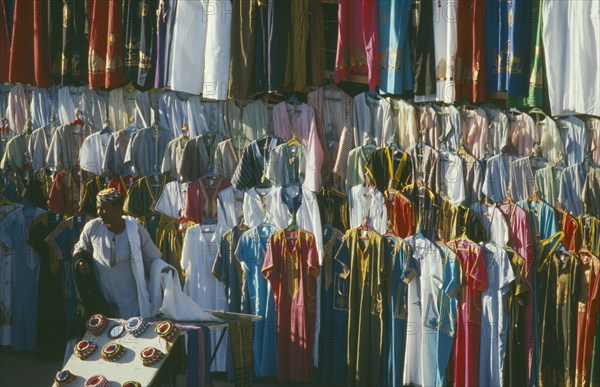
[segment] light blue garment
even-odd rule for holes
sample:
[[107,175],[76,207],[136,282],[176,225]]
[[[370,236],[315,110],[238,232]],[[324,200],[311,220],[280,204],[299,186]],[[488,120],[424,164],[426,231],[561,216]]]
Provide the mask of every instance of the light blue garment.
[[461,289],[461,268],[460,263],[455,254],[451,249],[443,245],[438,245],[443,258],[444,267],[443,272],[443,286],[440,293],[439,306],[440,323],[439,328],[438,351],[438,367],[436,381],[436,386],[447,386],[446,373],[448,364],[452,351],[453,344],[457,330],[456,326],[458,307],[458,295]]
[[407,91],[412,91],[413,87],[413,81],[411,57],[409,45],[409,36],[408,32],[409,20],[412,8],[412,0],[379,0],[378,5],[380,70],[379,71],[379,86],[382,92],[390,94],[402,94]]
[[30,107],[32,128],[33,130],[50,124],[50,116],[54,111],[53,103],[57,101],[57,97],[53,102],[52,96],[53,88],[46,89],[44,88],[34,87],[31,93],[31,100]]
[[40,258],[33,248],[27,243],[29,224],[36,217],[44,213],[44,211],[29,204],[12,212],[0,222],[0,243],[13,250],[13,268],[11,297],[12,327],[12,349],[18,351],[34,349],[36,345],[37,333],[38,285],[40,266]]
[[483,194],[487,196],[491,201],[499,203],[505,200],[509,189],[510,179],[510,164],[516,157],[509,155],[498,154],[489,159],[486,165],[485,175],[482,190]]
[[271,286],[261,272],[265,257],[269,239],[273,232],[273,228],[269,225],[260,225],[245,232],[241,237],[235,252],[235,256],[240,263],[245,274],[245,284],[250,302],[250,310],[252,314],[263,317],[263,319],[254,323],[253,344],[253,368],[255,376],[261,377],[277,375],[278,346],[277,337],[277,315],[275,309],[275,303]]
[[584,122],[575,116],[569,116],[569,117],[555,121],[560,134],[564,147],[564,153],[567,166],[570,166],[581,163],[584,161],[585,156],[588,145],[586,129],[586,126]]
[[581,192],[583,191],[586,175],[584,165],[581,163],[565,168],[561,176],[560,180],[558,201],[564,206],[569,213],[575,217],[583,215],[584,211],[583,202],[581,198]]

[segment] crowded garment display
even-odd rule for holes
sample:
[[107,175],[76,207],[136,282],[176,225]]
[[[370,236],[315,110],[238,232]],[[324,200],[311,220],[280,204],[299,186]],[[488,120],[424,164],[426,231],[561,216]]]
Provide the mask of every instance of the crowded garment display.
[[[230,356],[241,356],[225,337],[211,364],[211,371],[231,372],[240,386],[260,377],[338,385],[401,386],[600,385],[600,129],[600,63],[598,43],[566,32],[561,14],[587,31],[598,27],[599,2],[532,0],[526,2],[474,1],[339,0],[337,7],[338,36],[331,80],[322,82],[317,55],[321,45],[314,19],[323,13],[310,1],[177,0],[0,1],[0,39],[5,61],[0,61],[0,85],[0,183],[1,307],[0,345],[61,357],[82,316],[71,254],[85,223],[96,217],[96,195],[105,188],[114,188],[125,197],[124,213],[144,226],[166,262],[177,270],[183,291],[202,308],[261,316],[253,325],[251,367],[236,370]],[[356,92],[345,82],[363,75],[366,85]],[[218,331],[213,335],[209,347],[219,347]]]

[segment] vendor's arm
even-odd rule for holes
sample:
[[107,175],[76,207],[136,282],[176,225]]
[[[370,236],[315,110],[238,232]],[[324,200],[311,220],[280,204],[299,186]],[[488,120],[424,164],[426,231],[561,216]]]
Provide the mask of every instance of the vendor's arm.
[[73,256],[75,256],[79,253],[85,251],[91,254],[93,252],[93,248],[91,240],[91,222],[87,222],[84,226],[80,235],[78,242],[74,245]]
[[157,259],[161,259],[162,255],[161,253],[153,242],[148,232],[145,227],[139,225],[138,229],[140,240],[141,247],[141,252],[144,265],[145,271],[148,274],[153,261]]
[[75,244],[73,252],[73,262],[76,270],[80,273],[87,276],[92,273],[91,265],[91,261],[93,253],[93,247],[91,241],[91,222],[87,222],[84,226],[79,238],[79,241]]

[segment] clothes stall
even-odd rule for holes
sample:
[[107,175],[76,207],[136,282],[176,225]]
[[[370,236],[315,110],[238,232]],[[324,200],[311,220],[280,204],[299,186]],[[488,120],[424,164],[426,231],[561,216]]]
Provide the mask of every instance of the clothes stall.
[[[152,244],[152,256],[172,273],[170,285],[195,309],[209,311],[219,322],[172,321],[186,336],[174,359],[189,385],[208,385],[216,372],[238,387],[275,381],[318,385],[429,386],[598,386],[600,382],[600,39],[600,0],[427,0],[0,0],[0,250],[0,345],[14,352],[30,351],[58,359],[82,337],[82,327],[101,306],[82,296],[75,254],[87,252],[92,263],[101,261],[92,248],[113,249],[113,245],[82,241],[82,230],[94,224],[127,260]],[[98,195],[108,190],[123,200],[123,214],[130,229],[138,225],[142,236],[111,233],[97,215]],[[58,372],[68,379],[81,372],[71,361],[84,362],[75,356]],[[152,305],[168,287],[160,287],[145,300]],[[111,265],[94,271],[94,278],[111,276]],[[50,339],[44,332],[49,326],[59,333]],[[126,379],[104,375],[113,385]],[[136,277],[152,277],[140,267]]]

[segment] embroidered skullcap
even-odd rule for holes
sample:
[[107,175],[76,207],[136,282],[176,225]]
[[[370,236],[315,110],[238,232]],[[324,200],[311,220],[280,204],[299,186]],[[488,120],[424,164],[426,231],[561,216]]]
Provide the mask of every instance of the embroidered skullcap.
[[109,188],[101,190],[98,194],[96,198],[98,202],[103,202],[101,203],[109,202],[113,202],[119,200],[121,197],[121,193],[114,188]]

